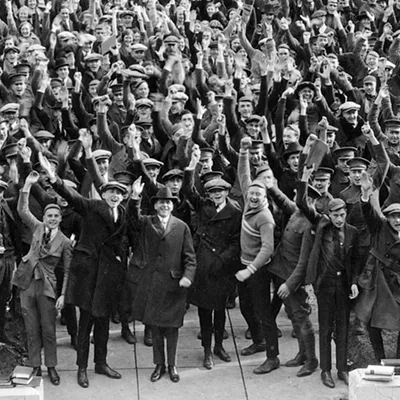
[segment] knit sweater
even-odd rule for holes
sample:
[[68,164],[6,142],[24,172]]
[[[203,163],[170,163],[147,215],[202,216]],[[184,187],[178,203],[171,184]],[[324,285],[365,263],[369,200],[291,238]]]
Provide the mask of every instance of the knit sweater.
[[242,191],[245,197],[245,208],[242,220],[241,231],[241,261],[253,274],[270,260],[274,251],[274,229],[275,223],[272,214],[269,209],[267,200],[261,205],[255,209],[249,208],[249,202],[247,198],[247,191],[251,183],[250,176],[250,168],[248,160],[248,152],[239,152],[238,174],[239,180]]

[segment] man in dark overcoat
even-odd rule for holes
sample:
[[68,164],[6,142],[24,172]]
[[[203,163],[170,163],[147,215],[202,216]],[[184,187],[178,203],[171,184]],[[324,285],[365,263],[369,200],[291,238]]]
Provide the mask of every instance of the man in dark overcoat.
[[189,302],[197,306],[201,329],[202,345],[204,349],[204,359],[203,364],[206,369],[211,369],[213,362],[211,350],[212,334],[214,325],[215,343],[214,354],[226,362],[230,362],[231,358],[223,347],[223,339],[226,317],[225,310],[229,292],[231,277],[236,273],[239,266],[239,256],[240,248],[239,244],[242,213],[228,197],[231,184],[220,178],[214,179],[206,183],[204,187],[208,194],[208,198],[202,198],[195,189],[194,172],[199,159],[193,151],[191,161],[185,172],[185,183],[182,189],[197,212],[197,228],[193,238],[197,257],[197,267],[195,279],[189,294]]
[[[89,384],[86,372],[90,345],[89,341],[91,330],[94,325],[94,349],[95,373],[101,374],[114,379],[120,379],[122,375],[109,367],[106,360],[109,331],[109,319],[113,303],[118,301],[125,269],[126,252],[121,244],[125,233],[125,209],[121,204],[126,187],[116,181],[105,183],[101,188],[101,194],[102,200],[87,199],[65,185],[61,179],[55,175],[47,159],[40,155],[41,165],[48,175],[54,188],[82,217],[82,230],[74,251],[67,288],[65,302],[80,307],[80,315],[77,347],[78,383],[81,387],[87,388]],[[86,157],[91,158],[90,149],[86,149]]]
[[152,327],[153,343],[153,359],[156,367],[151,376],[152,383],[158,380],[164,375],[166,369],[165,362],[164,339],[166,337],[167,347],[168,373],[172,382],[178,382],[180,378],[176,368],[176,355],[178,339],[178,330],[182,326],[186,308],[187,289],[193,282],[196,269],[196,260],[190,228],[182,221],[171,215],[174,205],[178,199],[173,196],[169,188],[162,188],[151,200],[157,214],[150,216],[141,215],[139,198],[143,188],[140,177],[133,185],[131,202],[128,206],[129,224],[128,234],[138,235],[137,244],[130,263],[132,267],[133,280],[137,286],[132,306],[132,318]]
[[[386,358],[381,333],[382,329],[400,331],[400,266],[399,240],[400,228],[400,203],[393,203],[383,210],[384,217],[371,203],[371,198],[373,190],[373,185],[366,173],[362,180],[362,192],[361,201],[362,211],[371,236],[371,247],[367,261],[358,281],[361,290],[359,299],[355,307],[356,314],[359,319],[367,324],[367,328],[376,359],[380,362],[381,359]],[[398,340],[396,359],[400,357],[400,336]]]

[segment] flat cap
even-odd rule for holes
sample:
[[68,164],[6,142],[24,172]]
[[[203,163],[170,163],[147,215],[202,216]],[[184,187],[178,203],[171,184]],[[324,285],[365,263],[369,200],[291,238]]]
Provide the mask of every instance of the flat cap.
[[6,190],[8,187],[8,183],[7,183],[4,181],[0,180],[0,190]]
[[245,123],[248,124],[254,122],[259,123],[261,119],[262,118],[258,115],[254,115],[256,114],[252,115],[248,118],[246,119]]
[[396,128],[400,127],[400,119],[398,118],[390,118],[392,119],[387,119],[385,122],[385,128],[393,127],[397,127]]
[[154,167],[161,168],[164,164],[164,163],[156,159],[152,158],[148,158],[143,160],[143,164],[147,167],[153,166]]
[[188,101],[188,97],[185,93],[181,92],[177,92],[172,95],[172,101],[177,101],[186,102]]
[[136,101],[135,106],[136,108],[143,107],[153,108],[154,106],[154,104],[150,99],[146,98],[141,98]]
[[346,208],[346,204],[343,199],[337,198],[333,198],[335,199],[330,200],[328,204],[328,211],[330,212],[337,211],[341,209]]
[[94,160],[109,159],[111,158],[112,154],[110,151],[101,149],[96,149],[98,150],[93,151],[92,155]]
[[126,185],[132,185],[135,180],[135,175],[128,171],[119,171],[114,173],[113,180],[117,181],[119,183]]
[[347,101],[339,106],[339,110],[343,112],[347,112],[351,110],[356,110],[358,111],[361,107],[360,105],[356,103],[351,101]]
[[200,179],[203,183],[204,184],[209,181],[215,179],[222,178],[223,174],[223,172],[219,171],[210,171],[203,173],[200,177]]
[[200,151],[201,151],[200,160],[204,160],[209,158],[213,158],[215,152],[213,148],[201,148]]
[[179,39],[175,36],[173,35],[171,35],[165,38],[164,39],[164,44],[177,44],[179,43]]
[[393,203],[387,207],[383,210],[381,211],[387,216],[394,213],[400,213],[400,203]]
[[213,179],[205,183],[204,187],[206,191],[211,191],[216,189],[229,190],[231,189],[231,185],[223,179],[221,178],[215,178],[217,179]]
[[5,157],[12,157],[17,156],[18,152],[18,147],[16,143],[12,143],[3,147],[1,150]]
[[60,206],[56,203],[51,203],[47,204],[43,211],[43,213],[47,213],[45,212],[51,209],[55,209],[59,211],[60,213],[61,211],[61,210]]
[[172,169],[163,175],[162,178],[163,182],[165,182],[174,178],[179,178],[183,179],[184,172],[182,170],[178,169]]
[[314,172],[313,176],[314,178],[327,179],[331,177],[334,172],[331,168],[324,167],[320,167]]
[[8,103],[4,105],[0,108],[0,113],[15,112],[19,112],[20,106],[18,103]]
[[342,148],[338,148],[331,153],[337,158],[345,158],[347,159],[354,158],[357,150],[355,147],[340,147]]
[[140,43],[135,43],[135,44],[131,46],[131,51],[146,51],[147,49],[148,48],[144,45]]
[[122,194],[126,194],[127,192],[127,191],[126,187],[122,184],[116,181],[109,181],[111,182],[104,183],[100,188],[101,193],[103,193],[108,190],[112,189],[116,189],[119,190]]
[[38,140],[45,140],[54,139],[55,137],[54,135],[49,132],[45,130],[40,130],[33,134],[33,136]]
[[363,158],[359,157],[355,157],[353,158],[352,158],[347,161],[347,165],[349,166],[350,170],[355,169],[366,169],[369,167],[370,163],[369,161]]
[[364,77],[363,81],[364,85],[366,83],[377,83],[377,80],[375,76],[371,75],[368,75]]
[[93,61],[98,61],[102,59],[102,55],[101,55],[97,53],[91,53],[85,57],[84,60],[87,63]]
[[324,17],[325,16],[327,15],[326,11],[322,10],[317,10],[311,15],[311,19]]

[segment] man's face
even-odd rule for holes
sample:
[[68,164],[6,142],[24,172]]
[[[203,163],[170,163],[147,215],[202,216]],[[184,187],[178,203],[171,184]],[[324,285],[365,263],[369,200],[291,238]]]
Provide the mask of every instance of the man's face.
[[51,145],[52,141],[51,139],[43,139],[39,140],[39,142],[43,148],[44,147],[45,149],[49,149]]
[[297,141],[297,137],[296,133],[292,130],[287,128],[285,128],[283,132],[282,139],[283,143],[285,148],[287,148],[290,143],[294,143]]
[[123,105],[123,93],[122,91],[118,91],[113,94],[114,98],[114,102],[118,105]]
[[324,36],[319,36],[316,43],[318,47],[323,48],[328,44],[328,38]]
[[149,94],[149,88],[147,83],[146,82],[142,82],[135,91],[136,99],[147,98]]
[[251,103],[246,101],[247,102],[243,101],[244,102],[239,102],[238,109],[239,114],[240,114],[242,119],[246,119],[250,117],[250,116],[253,111],[253,107]]
[[54,229],[58,228],[61,222],[62,218],[61,213],[58,209],[55,208],[51,208],[47,210],[43,216],[43,222],[45,226],[49,229]]
[[11,85],[11,89],[15,95],[20,96],[22,96],[24,93],[26,89],[26,82],[23,80],[16,80],[18,81],[14,81]]
[[158,216],[165,218],[170,216],[173,210],[174,204],[172,200],[162,199],[155,201],[154,208]]
[[305,88],[299,91],[299,97],[302,97],[309,102],[311,102],[314,96],[314,91],[308,88]]
[[399,233],[400,231],[400,214],[398,211],[387,216],[387,218],[388,222],[392,229]]
[[194,126],[194,122],[193,115],[191,114],[184,114],[181,119],[181,121],[187,130],[191,132],[193,130]]
[[120,203],[121,203],[123,199],[123,195],[121,191],[118,189],[114,188],[110,188],[102,193],[101,197],[107,204],[110,208],[117,208]]
[[87,65],[90,71],[95,72],[97,72],[99,69],[101,65],[101,60],[92,60],[88,62]]
[[261,130],[260,129],[259,123],[257,121],[253,121],[249,123],[248,123],[246,127],[247,128],[247,132],[250,137],[254,139],[257,139],[259,136]]
[[63,66],[65,67],[58,68],[57,72],[57,76],[61,79],[63,80],[68,77],[69,73],[69,67],[67,66]]
[[151,108],[150,108],[146,106],[142,106],[138,108],[137,107],[137,111],[139,119],[144,120],[142,119],[147,119],[151,118]]
[[260,206],[266,199],[266,190],[263,188],[256,186],[250,186],[247,193],[247,198],[249,203],[249,207],[252,208],[256,208]]
[[354,168],[349,170],[349,177],[352,184],[356,186],[361,186],[361,181],[362,173],[365,172],[366,172],[366,168]]
[[95,84],[89,84],[89,94],[93,97],[95,97],[97,94],[97,86],[99,85]]
[[178,196],[182,186],[183,180],[182,178],[178,177],[174,177],[165,182],[166,187],[168,187],[171,191],[173,195]]
[[62,8],[60,11],[60,17],[63,21],[67,21],[69,18],[69,12],[68,8]]
[[342,114],[344,119],[350,124],[355,126],[357,124],[358,116],[358,110],[347,110],[349,111],[344,111]]
[[145,55],[145,50],[143,50],[139,49],[139,50],[132,51],[132,55],[135,60],[138,61],[142,61],[144,59]]
[[184,103],[180,101],[172,101],[171,107],[170,110],[171,114],[178,114],[183,111],[184,107]]
[[322,194],[323,194],[327,193],[330,183],[330,178],[328,177],[318,177],[313,179],[313,186]]
[[327,59],[329,64],[333,69],[337,69],[339,65],[339,62],[337,58],[335,57],[328,57]]
[[299,153],[295,153],[288,156],[287,161],[287,163],[291,171],[296,172],[298,172],[299,158]]
[[152,180],[154,182],[156,181],[158,176],[160,172],[160,168],[156,166],[148,166],[147,165],[146,170],[149,176]]
[[18,118],[18,113],[13,111],[8,111],[3,114],[3,116],[10,124],[17,120]]
[[372,55],[367,55],[366,60],[365,60],[367,65],[369,68],[374,69],[378,67],[378,58],[376,56]]
[[343,208],[338,210],[329,212],[329,214],[328,215],[331,221],[331,222],[336,228],[341,229],[344,225],[346,221],[346,219],[347,213],[345,208]]
[[327,4],[327,11],[329,14],[333,14],[333,13],[338,10],[337,9],[338,4],[337,2],[333,0],[329,0]]
[[264,181],[267,187],[271,187],[273,185],[275,177],[274,179],[274,176],[272,170],[267,170],[265,171],[264,171],[258,175],[257,174],[257,179]]
[[329,131],[327,133],[327,138],[326,143],[328,144],[329,148],[332,148],[335,142],[336,135],[335,132]]
[[200,163],[202,164],[202,168],[201,173],[203,174],[212,170],[213,163],[213,159],[210,157],[206,157],[208,158],[200,159]]
[[259,166],[262,161],[263,151],[263,149],[250,149],[249,154],[249,159],[250,163],[254,166]]
[[142,125],[143,131],[142,129],[141,135],[142,139],[146,140],[150,139],[153,135],[153,126],[151,125]]
[[209,197],[216,207],[226,202],[227,197],[229,192],[226,190],[217,188],[209,191],[208,190]]
[[101,176],[105,176],[107,174],[109,167],[109,160],[104,158],[102,159],[96,160],[97,166],[98,164],[99,171]]
[[388,142],[393,145],[398,145],[400,142],[400,127],[397,128],[393,127],[391,128],[387,128],[385,133],[388,138]]
[[278,61],[282,63],[283,62],[287,61],[289,57],[290,53],[288,49],[284,48],[279,48],[278,51]]
[[337,164],[340,170],[342,170],[343,173],[348,174],[350,170],[348,165],[347,162],[349,160],[354,157],[354,156],[350,158],[346,158],[342,157],[343,158],[338,158]]
[[6,54],[5,59],[11,64],[15,64],[18,60],[18,56],[19,54],[15,51],[11,50]]
[[232,40],[231,45],[232,50],[236,51],[236,50],[240,45],[240,39],[238,38],[236,38]]
[[368,82],[368,81],[363,84],[364,91],[365,90],[366,95],[375,95],[376,93],[376,82]]
[[206,11],[209,17],[210,17],[216,12],[215,5],[212,3],[207,6]]

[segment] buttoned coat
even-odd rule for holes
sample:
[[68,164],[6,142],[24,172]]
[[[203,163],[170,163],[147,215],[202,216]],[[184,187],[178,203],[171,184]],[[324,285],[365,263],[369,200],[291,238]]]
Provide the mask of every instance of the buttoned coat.
[[178,328],[182,326],[186,308],[187,289],[180,287],[179,282],[182,277],[186,277],[193,283],[196,269],[196,260],[190,228],[182,221],[171,215],[164,232],[159,216],[143,216],[140,212],[140,201],[132,199],[128,207],[128,234],[136,236],[136,245],[133,252],[130,264],[132,284],[136,286],[132,309],[132,318],[148,325],[163,327]]
[[23,221],[33,233],[32,240],[29,252],[24,256],[13,276],[12,283],[22,290],[27,290],[34,278],[34,271],[37,267],[43,283],[43,294],[51,298],[56,299],[57,297],[55,269],[61,265],[64,270],[64,284],[62,294],[65,290],[72,256],[72,242],[59,229],[54,238],[51,242],[49,250],[41,249],[45,229],[44,223],[35,218],[28,208],[28,201],[29,193],[21,191],[18,205],[18,209],[20,216]]
[[107,317],[111,310],[112,305],[118,301],[122,288],[122,282],[126,268],[124,264],[126,257],[124,242],[126,212],[123,206],[118,206],[118,219],[115,224],[109,207],[105,201],[101,200],[86,199],[74,190],[64,185],[59,177],[54,185],[55,190],[73,206],[76,212],[82,216],[82,228],[78,242],[75,247],[70,269],[70,274],[67,286],[65,302],[79,307],[89,311],[95,316],[102,317]]
[[362,211],[372,238],[371,248],[367,262],[359,278],[358,283],[360,287],[360,295],[355,308],[356,314],[361,321],[370,322],[371,326],[384,329],[396,330],[400,331],[400,256],[396,248],[400,245],[399,235],[391,228],[386,218],[379,214],[375,208],[369,203],[362,202]]
[[[189,301],[196,306],[208,309],[215,309],[220,310],[225,308],[232,277],[240,267],[240,235],[242,212],[228,199],[225,207],[217,213],[214,203],[209,199],[200,197],[194,188],[193,174],[191,174],[191,184],[183,185],[184,192],[195,209],[197,216],[197,228],[193,238],[197,259],[197,267],[195,279],[189,293]],[[194,172],[186,170],[185,175],[189,172]]]

